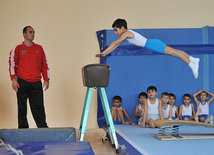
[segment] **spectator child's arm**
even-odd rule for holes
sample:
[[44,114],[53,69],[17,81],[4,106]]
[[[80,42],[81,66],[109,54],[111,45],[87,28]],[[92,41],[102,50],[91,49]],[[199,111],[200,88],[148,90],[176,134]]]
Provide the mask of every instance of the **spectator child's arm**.
[[178,120],[179,118],[178,107],[176,105],[176,116]]
[[181,119],[182,113],[183,105],[181,104],[179,108],[179,116]]
[[169,119],[172,119],[172,105],[170,105],[169,115]]
[[199,91],[193,94],[193,99],[197,106],[198,108],[199,100],[197,98],[197,97],[202,91],[203,90],[199,90]]
[[214,99],[214,94],[210,92],[204,90],[205,92],[211,96],[211,98],[207,101],[209,105]]
[[123,111],[127,118],[128,118],[129,122],[129,124],[132,124],[132,121],[130,117],[126,111],[124,107],[123,110]]
[[195,116],[195,112],[193,104],[191,104],[192,108],[192,112],[194,118]]
[[137,117],[140,115],[139,108],[139,104],[138,104],[135,109],[135,111],[134,116]]

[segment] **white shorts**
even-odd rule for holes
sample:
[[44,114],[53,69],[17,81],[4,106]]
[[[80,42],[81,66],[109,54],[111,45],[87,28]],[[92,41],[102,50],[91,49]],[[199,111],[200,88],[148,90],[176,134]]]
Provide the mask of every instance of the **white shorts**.
[[147,117],[146,122],[147,124],[149,120],[152,119],[154,121],[159,120],[157,119],[161,119],[160,118],[159,114],[148,114]]

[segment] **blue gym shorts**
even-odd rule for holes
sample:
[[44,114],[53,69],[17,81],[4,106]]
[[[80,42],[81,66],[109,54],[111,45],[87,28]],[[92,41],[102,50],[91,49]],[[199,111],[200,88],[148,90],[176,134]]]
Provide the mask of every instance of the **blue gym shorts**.
[[175,118],[177,117],[172,117],[173,120],[177,119]]
[[189,115],[184,115],[183,117],[182,115],[182,119],[183,121],[185,117],[188,118],[193,117]]
[[121,122],[117,119],[113,122],[116,126],[116,124],[122,124],[122,122]]
[[161,41],[158,39],[147,39],[146,43],[144,47],[144,48],[154,52],[162,53],[163,55],[164,51],[166,44]]
[[206,120],[207,116],[210,116],[206,114],[203,114],[198,116],[200,120],[201,117],[204,117]]

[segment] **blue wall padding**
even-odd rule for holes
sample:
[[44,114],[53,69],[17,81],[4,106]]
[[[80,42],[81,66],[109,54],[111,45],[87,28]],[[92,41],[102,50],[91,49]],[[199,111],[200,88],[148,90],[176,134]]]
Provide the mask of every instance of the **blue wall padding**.
[[[38,154],[41,155],[80,155],[94,155],[94,153],[89,143],[90,142],[80,141],[74,141],[70,142],[60,141],[55,142],[51,141],[52,142],[37,141],[39,142],[10,142],[6,144],[9,144],[14,148],[18,150],[21,150],[24,155]],[[3,146],[1,146],[0,149],[0,154],[9,155],[13,155],[16,154],[11,151],[9,151]]]
[[[113,96],[120,95],[123,99],[122,106],[126,109],[132,120],[136,123],[137,119],[134,115],[135,106],[139,103],[138,98],[138,94],[141,92],[146,92],[147,87],[152,85],[157,87],[158,91],[157,97],[161,98],[161,93],[165,92],[174,93],[177,98],[175,105],[178,106],[183,103],[182,98],[185,93],[193,94],[201,89],[205,89],[210,92],[214,93],[214,71],[213,73],[214,63],[212,60],[214,59],[214,36],[214,29],[208,26],[203,28],[185,29],[147,29],[137,30],[138,32],[142,32],[147,38],[158,38],[162,40],[166,43],[177,49],[183,50],[195,57],[199,57],[200,59],[199,78],[195,80],[191,70],[186,64],[179,59],[171,56],[159,54],[134,46],[128,43],[125,43],[117,48],[112,54],[102,59],[101,58],[101,63],[107,64],[111,67],[110,80],[109,85],[106,89],[108,100],[111,108],[113,106],[112,101]],[[115,41],[118,37],[114,34],[113,30],[104,30],[97,33],[100,45],[104,49],[108,47],[112,41]],[[103,125],[104,118],[101,104],[98,97],[98,123]],[[214,116],[214,103],[211,103],[210,108],[210,114]],[[101,37],[99,36],[101,32]],[[192,101],[194,105],[196,104]]]
[[0,139],[4,139],[5,142],[12,142],[37,141],[75,141],[76,139],[76,132],[75,128],[71,127],[66,127],[64,128],[44,128],[26,129],[1,129],[0,132]]
[[[214,44],[214,36],[213,38],[214,32],[214,27],[204,26],[206,27],[200,28],[184,28],[164,29],[132,29],[135,31],[139,33],[145,37],[149,39],[159,39],[161,40],[168,45],[199,45],[204,44],[204,39],[207,39],[209,45],[210,44]],[[101,49],[105,49],[106,48],[114,41],[120,37],[116,36],[114,30],[100,30],[102,31],[97,31],[97,33],[99,44]],[[121,45],[132,45],[126,41]],[[203,38],[206,37],[208,38]]]

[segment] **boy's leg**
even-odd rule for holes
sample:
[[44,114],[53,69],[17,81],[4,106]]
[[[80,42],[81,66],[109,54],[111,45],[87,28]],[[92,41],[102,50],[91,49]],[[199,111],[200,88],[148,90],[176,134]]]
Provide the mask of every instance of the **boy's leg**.
[[206,119],[204,117],[200,117],[199,120],[201,122],[205,122]]
[[113,107],[111,113],[113,121],[114,122],[117,118],[117,111],[115,107]]
[[124,121],[123,113],[120,107],[117,108],[118,120],[124,124],[128,124]]
[[149,119],[148,122],[149,127],[151,128],[155,128],[154,121],[155,120]]
[[201,110],[202,109],[198,108],[194,118],[197,123],[199,119],[199,117],[198,117],[201,112]]
[[186,117],[185,116],[184,121],[189,121],[190,119]]
[[191,63],[190,62],[189,58],[190,56],[186,53],[180,50],[178,50],[166,45],[164,52],[164,54],[169,55],[176,57],[177,57],[183,61],[187,64]]
[[[164,54],[169,55],[176,57],[177,57],[183,61],[187,64],[188,64],[190,68],[191,68],[195,78],[197,79],[198,77],[199,61],[200,61],[199,58],[194,58],[189,56],[191,55],[189,55],[183,51],[172,48],[173,47],[166,46],[164,52]],[[190,61],[191,60],[193,61]]]

